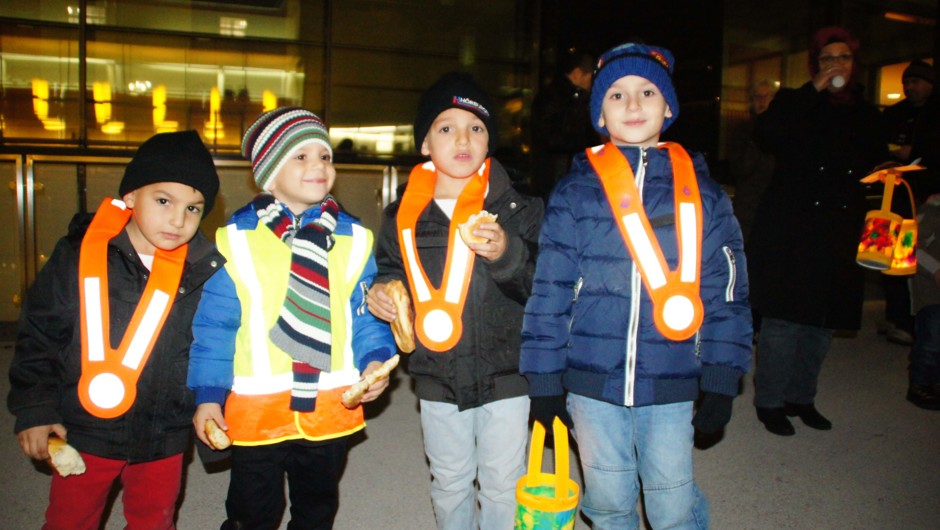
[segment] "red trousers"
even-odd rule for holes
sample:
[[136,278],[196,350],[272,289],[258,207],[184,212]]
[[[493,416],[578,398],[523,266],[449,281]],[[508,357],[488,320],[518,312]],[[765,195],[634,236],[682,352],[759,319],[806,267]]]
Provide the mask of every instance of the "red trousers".
[[50,501],[47,509],[44,530],[98,530],[109,493],[115,480],[119,479],[123,485],[122,503],[127,530],[173,530],[177,499],[180,493],[182,469],[182,454],[150,462],[129,464],[125,461],[102,458],[81,452],[87,468],[85,473],[62,478],[54,471],[50,491]]

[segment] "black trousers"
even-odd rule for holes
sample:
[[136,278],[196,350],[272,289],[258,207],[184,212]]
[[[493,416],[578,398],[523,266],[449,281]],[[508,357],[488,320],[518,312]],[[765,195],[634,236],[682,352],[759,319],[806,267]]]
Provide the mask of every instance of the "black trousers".
[[334,441],[315,444],[304,441],[292,441],[260,446],[233,446],[231,474],[226,504],[227,520],[222,526],[221,530],[273,530],[278,527],[285,507],[284,478],[286,472],[290,502],[290,515],[289,530],[312,530],[331,529],[337,512],[339,499],[338,484],[346,461],[347,444],[345,438]]

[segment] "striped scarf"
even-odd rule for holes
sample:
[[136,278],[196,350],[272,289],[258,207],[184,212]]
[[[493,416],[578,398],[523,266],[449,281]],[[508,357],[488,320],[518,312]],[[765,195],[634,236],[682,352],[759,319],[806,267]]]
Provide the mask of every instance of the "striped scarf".
[[260,220],[280,239],[291,248],[291,268],[285,299],[276,322],[269,332],[269,340],[293,358],[293,382],[290,405],[291,411],[310,412],[314,410],[317,395],[320,370],[330,371],[331,363],[331,324],[329,279],[327,254],[335,242],[332,234],[336,226],[339,206],[330,194],[320,203],[320,218],[302,227],[297,227],[283,205],[270,194],[262,193],[253,199],[253,205]]

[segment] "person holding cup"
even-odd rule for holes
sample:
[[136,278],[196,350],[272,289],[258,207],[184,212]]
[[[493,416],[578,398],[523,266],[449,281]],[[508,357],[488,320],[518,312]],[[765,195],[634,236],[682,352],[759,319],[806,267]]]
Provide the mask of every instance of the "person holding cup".
[[758,342],[755,376],[755,403],[758,418],[773,435],[788,436],[796,433],[788,417],[798,416],[807,427],[828,431],[833,424],[816,409],[817,380],[834,332],[860,329],[864,286],[863,269],[855,263],[859,232],[866,212],[865,190],[859,180],[888,158],[887,139],[878,109],[864,99],[862,85],[858,82],[860,42],[844,27],[826,27],[817,31],[809,44],[808,65],[811,79],[799,88],[781,88],[767,110],[757,118],[756,141],[774,153],[775,161],[774,175],[757,211],[748,252],[752,305],[764,317]]

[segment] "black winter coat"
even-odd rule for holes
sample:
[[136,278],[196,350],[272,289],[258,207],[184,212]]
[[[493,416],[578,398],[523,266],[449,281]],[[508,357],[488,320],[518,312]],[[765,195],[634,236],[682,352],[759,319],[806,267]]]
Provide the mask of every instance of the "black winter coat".
[[[523,313],[531,289],[537,251],[537,241],[544,208],[541,200],[520,194],[513,189],[505,169],[493,158],[484,210],[498,215],[498,222],[507,234],[507,249],[500,259],[490,262],[478,257],[475,261],[463,315],[463,335],[455,348],[446,352],[430,351],[418,342],[416,351],[408,357],[409,374],[416,380],[416,394],[420,399],[455,404],[462,410],[479,406],[502,399],[527,395],[527,381],[518,373]],[[446,258],[450,218],[432,201],[419,218],[416,228],[417,251],[428,278],[435,288],[440,288]],[[375,282],[384,283],[398,278],[407,285],[397,234],[397,215],[400,199],[386,208],[375,254],[379,272]]]
[[800,88],[780,90],[767,110],[757,118],[756,139],[773,152],[775,159],[774,174],[760,204],[746,249],[751,285],[751,302],[762,316],[833,329],[856,329],[860,328],[864,286],[863,268],[856,264],[855,255],[866,211],[865,187],[858,181],[888,158],[886,138],[879,111],[858,96],[854,104],[834,104],[824,92],[817,92],[810,82]]
[[[191,442],[192,418],[195,409],[193,394],[186,386],[190,345],[192,341],[191,323],[201,296],[203,283],[226,262],[200,231],[190,243],[177,297],[137,383],[137,398],[128,412],[114,419],[101,419],[86,412],[79,401],[78,385],[81,374],[81,345],[78,264],[81,242],[93,216],[82,213],[73,218],[68,235],[59,241],[50,259],[39,272],[22,308],[14,356],[10,371],[11,390],[8,399],[8,408],[16,417],[15,432],[33,427],[61,423],[66,427],[70,444],[80,451],[111,459],[125,460],[131,463],[156,460],[185,452]],[[108,275],[111,346],[118,346],[144,289],[150,273],[137,256],[125,230],[108,245]]]

